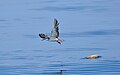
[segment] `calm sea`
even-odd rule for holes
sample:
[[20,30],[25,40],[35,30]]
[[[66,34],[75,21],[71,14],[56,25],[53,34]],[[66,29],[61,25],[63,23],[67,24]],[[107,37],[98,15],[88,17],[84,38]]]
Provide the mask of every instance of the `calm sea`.
[[[120,75],[120,0],[0,0],[0,75]],[[41,37],[40,39],[38,35],[40,33],[44,33],[50,35],[51,30],[53,26],[53,24],[54,18],[58,19],[59,23],[60,23],[59,27],[60,31],[60,37],[64,39],[65,40],[60,46],[58,43],[45,41],[41,41]],[[93,54],[97,54],[103,57],[96,59],[84,59],[82,58]]]

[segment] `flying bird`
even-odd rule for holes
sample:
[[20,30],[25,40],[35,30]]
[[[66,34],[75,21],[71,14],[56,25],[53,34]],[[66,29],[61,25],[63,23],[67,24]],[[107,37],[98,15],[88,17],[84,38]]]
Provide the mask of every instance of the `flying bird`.
[[38,35],[43,39],[41,40],[46,40],[50,42],[56,42],[60,44],[64,41],[63,39],[59,38],[59,26],[58,28],[59,23],[58,23],[57,19],[54,19],[54,25],[52,31],[51,30],[51,35],[49,36],[45,34],[41,33]]

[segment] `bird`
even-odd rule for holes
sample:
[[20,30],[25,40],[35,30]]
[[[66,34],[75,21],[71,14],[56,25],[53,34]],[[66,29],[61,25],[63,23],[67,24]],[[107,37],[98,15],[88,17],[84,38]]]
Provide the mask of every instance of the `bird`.
[[57,19],[55,17],[54,19],[54,25],[51,32],[51,35],[49,36],[45,34],[41,33],[39,35],[40,38],[42,38],[42,40],[46,40],[50,42],[56,42],[60,44],[61,44],[64,40],[59,37],[59,26],[58,28],[59,24],[59,23]]

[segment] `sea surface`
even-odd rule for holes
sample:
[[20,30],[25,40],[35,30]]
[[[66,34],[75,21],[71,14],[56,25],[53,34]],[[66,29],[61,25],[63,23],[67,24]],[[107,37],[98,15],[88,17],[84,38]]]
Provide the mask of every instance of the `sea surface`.
[[[0,0],[0,75],[120,75],[120,0]],[[55,42],[41,41],[42,39],[37,35],[40,33],[44,33],[48,35],[50,35],[50,33],[54,23],[54,18],[55,18],[59,21],[59,25],[60,37],[64,39],[65,40],[61,45]],[[101,58],[95,59],[83,59],[87,56],[92,55],[97,54],[101,56]]]

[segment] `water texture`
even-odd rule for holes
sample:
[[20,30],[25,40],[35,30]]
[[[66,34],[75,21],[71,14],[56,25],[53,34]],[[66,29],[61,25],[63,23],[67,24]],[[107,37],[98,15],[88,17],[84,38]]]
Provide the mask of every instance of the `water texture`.
[[[119,41],[120,35],[120,0],[0,0],[0,75],[97,75],[120,75],[120,40]],[[38,35],[40,33],[44,33],[48,35],[50,35],[51,30],[53,26],[53,22],[54,18],[57,18],[60,23],[59,28],[60,26],[60,37],[64,38],[65,42],[60,45],[58,43],[54,43],[45,41],[41,41],[41,40]],[[97,54],[103,57],[96,59],[82,59],[88,56],[93,54]]]

